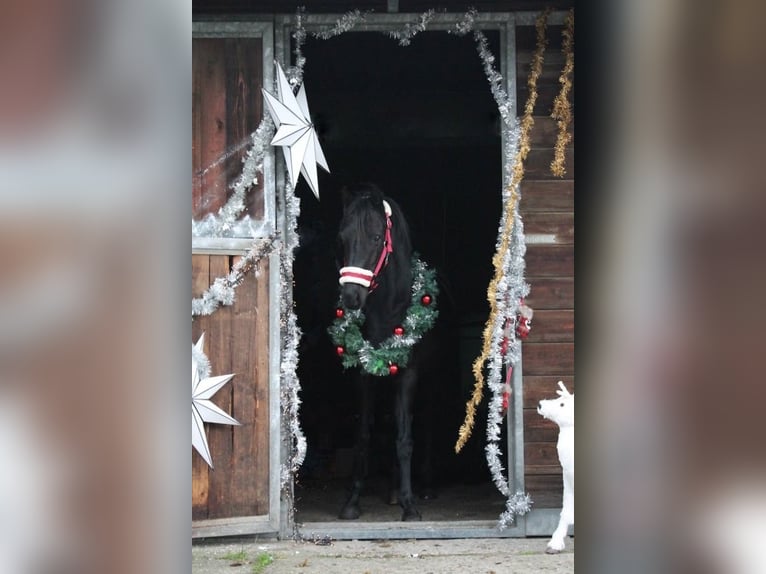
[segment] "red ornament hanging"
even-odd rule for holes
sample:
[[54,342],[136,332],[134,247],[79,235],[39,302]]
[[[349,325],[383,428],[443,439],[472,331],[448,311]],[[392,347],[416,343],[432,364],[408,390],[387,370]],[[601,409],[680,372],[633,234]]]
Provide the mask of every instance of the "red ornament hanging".
[[341,308],[337,308],[335,312],[337,318],[343,318],[345,313],[343,309]]
[[398,326],[394,328],[394,334],[398,336],[402,336],[404,334],[404,330],[403,327],[399,326]]
[[501,412],[503,415],[507,413],[509,407],[509,403],[510,399],[511,389],[510,385],[507,383],[503,385],[502,404],[502,410]]
[[531,324],[534,312],[532,308],[524,304],[522,299],[522,303],[519,308],[519,312],[517,320],[516,333],[519,338],[523,340],[527,338],[531,328]]
[[345,352],[345,350],[343,346],[337,346],[336,349],[336,353],[338,356],[342,356]]
[[394,364],[391,364],[389,367],[389,371],[390,375],[395,375],[397,374],[399,369],[398,365]]
[[430,295],[426,294],[427,295],[423,295],[421,299],[422,304],[427,306],[431,304],[432,300],[432,298]]

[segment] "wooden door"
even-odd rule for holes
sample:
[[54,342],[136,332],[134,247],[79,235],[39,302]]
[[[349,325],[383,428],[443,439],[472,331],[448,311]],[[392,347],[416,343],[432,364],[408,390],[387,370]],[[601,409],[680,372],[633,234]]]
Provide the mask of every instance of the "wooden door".
[[[278,268],[278,255],[264,256],[236,289],[234,305],[221,306],[210,315],[192,317],[192,341],[205,334],[205,352],[211,363],[211,376],[233,373],[235,377],[212,397],[213,402],[240,422],[239,426],[206,424],[206,431],[214,468],[210,468],[195,450],[192,456],[192,528],[194,537],[279,531],[278,470],[279,462],[279,418],[278,346],[270,344],[274,329],[278,330],[277,275],[270,270]],[[242,171],[242,159],[263,116],[262,85],[271,75],[268,71],[272,49],[271,23],[195,23],[193,43],[193,72],[192,153],[193,161],[192,214],[195,221],[217,213],[233,192],[231,188]],[[217,278],[226,276],[252,243],[253,237],[228,237],[222,247],[211,248],[217,238],[192,238],[192,297],[200,297]],[[270,218],[269,202],[273,202],[273,178],[262,177],[247,191],[244,214],[258,222]]]

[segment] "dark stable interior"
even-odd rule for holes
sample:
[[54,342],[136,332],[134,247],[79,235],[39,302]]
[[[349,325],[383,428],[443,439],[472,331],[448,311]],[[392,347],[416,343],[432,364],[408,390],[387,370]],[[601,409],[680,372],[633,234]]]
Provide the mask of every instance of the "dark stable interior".
[[[300,246],[296,253],[294,294],[299,323],[303,332],[298,373],[302,384],[301,422],[308,441],[307,457],[296,482],[297,521],[333,521],[342,506],[350,480],[357,420],[354,388],[342,369],[326,330],[337,306],[336,232],[342,211],[340,188],[355,182],[374,182],[401,205],[410,225],[414,247],[439,275],[438,362],[428,365],[419,385],[414,427],[413,481],[416,495],[432,494],[419,505],[424,520],[495,519],[503,509],[504,500],[493,486],[484,455],[486,399],[481,405],[473,437],[459,455],[454,452],[455,441],[474,382],[470,365],[479,353],[481,332],[488,310],[486,295],[501,208],[500,200],[502,165],[499,115],[472,36],[460,37],[442,32],[420,33],[404,48],[383,33],[350,33],[328,40],[306,39],[304,79],[311,113],[332,174],[320,173],[321,201],[316,201],[305,182],[298,185],[302,211],[299,220]],[[367,490],[361,520],[398,520],[398,507],[388,504],[388,485],[394,459],[393,416],[387,378],[375,379],[377,398]],[[487,35],[499,65],[499,34],[488,31]]]

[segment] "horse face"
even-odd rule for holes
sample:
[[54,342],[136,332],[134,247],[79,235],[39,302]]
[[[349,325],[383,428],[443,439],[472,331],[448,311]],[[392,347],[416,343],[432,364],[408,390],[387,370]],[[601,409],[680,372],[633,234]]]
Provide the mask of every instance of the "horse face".
[[352,273],[359,276],[357,280],[351,279],[341,285],[341,296],[344,307],[353,310],[362,308],[365,304],[369,291],[369,281],[383,249],[386,226],[385,214],[381,204],[376,210],[374,206],[357,205],[347,210],[341,223],[338,239],[341,256],[341,264],[344,269],[353,269]]

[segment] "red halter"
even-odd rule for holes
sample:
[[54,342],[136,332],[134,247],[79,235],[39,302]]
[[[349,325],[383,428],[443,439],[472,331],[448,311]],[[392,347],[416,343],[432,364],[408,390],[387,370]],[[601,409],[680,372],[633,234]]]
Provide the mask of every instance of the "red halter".
[[384,200],[383,203],[386,219],[386,226],[383,247],[374,270],[370,271],[364,268],[349,266],[341,268],[339,282],[340,284],[349,283],[353,283],[361,285],[368,288],[370,292],[377,288],[378,284],[376,280],[379,275],[386,266],[388,262],[389,256],[393,251],[391,231],[392,227],[392,222],[391,218],[392,212],[391,208],[388,202]]

